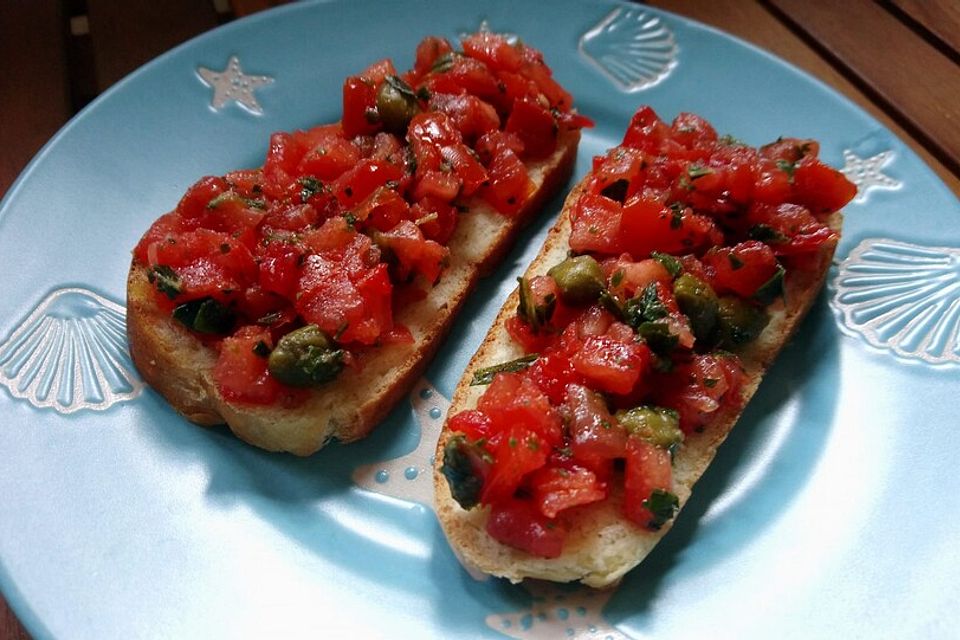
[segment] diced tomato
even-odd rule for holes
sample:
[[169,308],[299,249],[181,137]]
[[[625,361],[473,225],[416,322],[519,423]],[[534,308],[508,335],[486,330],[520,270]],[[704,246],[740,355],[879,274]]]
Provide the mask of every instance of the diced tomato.
[[392,252],[397,258],[400,268],[399,280],[405,279],[408,274],[417,273],[423,276],[428,282],[433,283],[438,279],[449,256],[449,249],[431,240],[425,239],[419,228],[412,221],[404,220],[390,231],[381,234],[381,244]]
[[362,159],[355,166],[341,175],[335,182],[333,187],[337,198],[345,208],[352,208],[365,199],[379,187],[385,186],[392,181],[398,181],[403,175],[402,168],[387,162],[368,159]]
[[613,254],[622,252],[620,241],[622,212],[620,203],[600,195],[587,193],[580,197],[571,209],[570,216],[572,226],[569,245],[575,252],[598,252],[602,254]]
[[527,201],[534,188],[534,184],[530,179],[525,165],[511,149],[501,148],[488,165],[488,171],[490,178],[489,185],[482,190],[483,197],[499,212],[509,216],[517,213]]
[[280,396],[285,393],[285,387],[270,375],[267,368],[267,359],[257,354],[255,349],[257,344],[262,342],[268,347],[272,347],[273,343],[269,330],[265,328],[247,325],[222,341],[218,359],[213,371],[213,378],[221,395],[228,401],[263,405],[275,403]]
[[636,193],[643,181],[646,160],[642,151],[625,147],[616,147],[608,152],[607,156],[598,156],[594,158],[593,175],[590,189],[592,193],[605,195],[621,203]]
[[547,100],[549,107],[564,111],[568,110],[572,104],[572,97],[552,76],[552,71],[544,62],[542,52],[528,45],[520,43],[519,48],[524,60],[519,72],[524,76],[534,81],[540,91]]
[[596,473],[582,466],[572,464],[564,466],[546,466],[539,469],[532,474],[529,481],[533,501],[543,515],[549,518],[555,518],[560,512],[573,507],[585,505],[605,499],[608,493],[606,484],[598,479]]
[[417,78],[422,77],[431,71],[431,69],[439,58],[452,52],[452,47],[446,39],[434,36],[426,36],[418,45],[416,49],[414,71]]
[[192,185],[178,203],[176,213],[184,220],[196,219],[204,213],[207,206],[213,199],[229,189],[229,185],[225,179],[218,177],[208,176],[201,179]]
[[645,344],[633,342],[625,343],[607,336],[588,337],[584,342],[583,348],[571,358],[574,368],[598,389],[615,394],[626,394],[632,390],[646,370],[651,360],[651,352]]
[[270,143],[263,169],[264,185],[264,193],[273,198],[280,199],[297,190],[297,181],[298,177],[297,168],[304,155],[308,150],[301,141],[289,133],[283,132],[273,133],[270,139]]
[[671,124],[671,135],[672,139],[687,148],[692,148],[698,146],[704,146],[716,142],[718,137],[716,132],[710,123],[696,114],[684,112],[678,115]]
[[643,106],[633,116],[625,134],[622,145],[650,152],[655,152],[670,134],[670,129],[649,106]]
[[147,248],[149,266],[163,265],[173,269],[180,280],[180,295],[176,297],[180,302],[210,296],[222,302],[226,302],[257,280],[257,267],[249,250],[229,234],[201,228],[177,235],[174,242],[155,242]]
[[428,197],[434,198],[446,202],[452,202],[460,192],[462,182],[456,174],[450,171],[428,170],[419,175],[411,194],[414,200],[418,200]]
[[733,293],[746,299],[754,295],[758,288],[770,280],[777,271],[778,263],[771,248],[762,242],[749,240],[730,247],[713,248],[702,257],[702,262],[712,268],[714,273],[711,285],[718,294]]
[[655,517],[644,504],[656,489],[670,492],[672,488],[672,473],[670,455],[666,450],[649,443],[638,437],[630,437],[626,446],[626,458],[623,507],[625,517],[642,527],[650,527]]
[[797,162],[793,173],[794,183],[794,200],[817,213],[825,213],[839,210],[849,202],[857,194],[857,187],[840,172],[824,164],[814,157],[806,156]]
[[474,95],[483,100],[488,102],[497,98],[499,93],[497,79],[485,63],[467,56],[454,55],[443,69],[433,71],[424,78],[424,83],[432,93],[461,94],[465,93]]
[[333,125],[315,128],[303,134],[303,138],[308,150],[298,164],[296,171],[299,176],[312,176],[323,181],[329,181],[333,180],[355,165],[360,160],[360,150],[353,144],[342,136],[341,127]]
[[566,534],[565,527],[559,522],[551,520],[542,515],[534,504],[528,500],[511,499],[498,503],[492,509],[486,525],[486,531],[494,539],[509,546],[542,558],[555,558],[561,555]]
[[558,130],[557,124],[550,112],[537,102],[528,98],[514,101],[512,110],[506,122],[505,130],[515,134],[522,140],[526,157],[537,159],[547,157],[556,149]]
[[524,429],[543,438],[544,442],[551,447],[559,444],[562,439],[562,421],[555,408],[550,405],[549,399],[534,382],[519,374],[513,373],[498,373],[478,402],[477,408],[487,414],[498,428],[509,425]]
[[489,32],[480,32],[460,38],[465,54],[486,63],[492,70],[518,71],[523,63],[523,58],[517,48],[510,44],[506,38],[502,35]]
[[458,433],[462,433],[471,441],[477,441],[483,439],[487,439],[491,435],[492,427],[490,418],[482,412],[477,410],[467,410],[458,413],[451,417],[447,424],[447,429],[451,432]]
[[690,433],[701,427],[712,415],[725,404],[737,401],[739,387],[743,374],[735,355],[690,354],[685,360],[676,361],[672,371],[658,376],[652,385],[654,389],[653,399],[658,405],[670,407],[678,411],[680,418],[680,428],[686,433]]
[[445,162],[450,164],[454,172],[461,182],[460,194],[465,197],[471,196],[484,186],[488,185],[490,180],[488,173],[474,153],[466,146],[462,144],[450,145],[441,148],[441,156]]
[[693,213],[688,207],[678,211],[665,206],[656,199],[639,194],[623,206],[619,229],[618,246],[620,250],[625,250],[636,258],[648,257],[652,251],[676,254],[695,252],[723,242],[723,235],[712,220],[704,216]]
[[630,259],[630,254],[623,254],[617,258],[608,259],[601,264],[608,282],[608,290],[623,300],[631,298],[650,284],[654,282],[671,283],[672,277],[666,268],[657,260],[648,258],[637,262]]
[[567,395],[564,405],[570,418],[569,428],[570,438],[570,445],[576,460],[583,461],[590,466],[594,467],[605,461],[624,457],[627,438],[626,432],[609,411],[605,401],[601,395],[580,384],[570,384],[567,388]]
[[[533,430],[520,425],[506,426],[490,439],[494,460],[481,492],[480,501],[484,504],[497,504],[513,496],[522,483],[526,475],[544,465],[551,450],[549,444],[540,434]],[[492,417],[493,422],[496,426],[502,418]],[[510,425],[501,421],[500,425]]]
[[349,138],[359,135],[371,135],[379,129],[380,125],[376,116],[376,98],[377,88],[374,83],[356,76],[351,76],[346,79],[343,86],[342,109],[342,127],[345,136]]
[[554,350],[549,350],[539,357],[527,370],[526,374],[548,397],[552,405],[560,405],[566,397],[568,385],[573,384],[583,384],[583,378],[576,370],[565,355]]
[[404,220],[410,219],[411,215],[410,206],[406,200],[395,190],[384,186],[376,189],[352,210],[357,221],[365,222],[367,226],[382,231],[388,231]]
[[466,94],[461,95],[436,93],[430,97],[429,106],[432,110],[443,112],[450,118],[465,140],[474,141],[482,135],[489,132],[498,130],[500,125],[500,118],[495,109],[492,105],[472,95]]
[[514,314],[506,320],[505,327],[508,333],[515,342],[521,346],[526,353],[541,353],[557,340],[557,335],[552,331],[548,331],[540,330],[534,331],[530,324]]
[[294,296],[300,276],[300,262],[303,258],[303,250],[292,243],[280,241],[272,241],[267,244],[259,258],[259,284],[264,290],[276,293],[289,298]]
[[427,196],[422,199],[411,207],[411,217],[427,239],[446,245],[456,229],[458,216],[456,206],[438,198]]

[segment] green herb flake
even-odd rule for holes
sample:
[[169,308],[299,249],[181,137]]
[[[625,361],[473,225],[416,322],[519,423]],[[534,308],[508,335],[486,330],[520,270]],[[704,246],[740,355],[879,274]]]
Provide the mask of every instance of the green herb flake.
[[509,361],[482,368],[474,372],[470,385],[474,386],[490,384],[497,373],[506,372],[518,372],[526,369],[538,358],[538,354],[528,354],[519,358]]
[[437,58],[431,68],[431,73],[444,73],[450,70],[454,63],[455,58],[459,55],[455,52],[449,52]]
[[792,184],[794,181],[794,175],[796,167],[796,164],[782,159],[777,159],[776,164],[777,168],[786,173],[788,177],[788,182]]
[[669,254],[658,252],[652,252],[651,257],[665,267],[673,279],[679,276],[683,269],[681,261],[676,257]]
[[156,286],[159,291],[167,296],[171,300],[176,298],[182,291],[181,281],[177,273],[171,267],[164,265],[154,265],[148,272],[148,281]]
[[766,282],[758,288],[753,297],[759,303],[765,305],[769,305],[776,299],[784,296],[784,282],[785,270],[782,265],[778,265],[775,274]]
[[312,197],[322,192],[323,186],[319,179],[313,176],[302,176],[298,181],[301,186],[300,196],[301,202],[307,202]]
[[271,351],[270,347],[263,340],[259,340],[252,349],[253,353],[262,358],[265,358],[269,356]]
[[743,268],[744,262],[737,256],[732,252],[727,254],[728,260],[732,269],[737,270]]
[[748,231],[748,236],[752,239],[760,241],[769,244],[774,244],[787,242],[789,238],[772,227],[762,224],[758,224],[751,227]]
[[696,164],[690,164],[687,169],[687,176],[692,180],[696,180],[710,174],[714,173],[713,169]]
[[679,509],[679,500],[676,495],[668,491],[661,489],[654,489],[649,498],[642,502],[642,506],[652,513],[652,518],[647,524],[648,528],[655,530],[659,530],[667,521],[671,520]]
[[622,282],[625,275],[624,271],[622,269],[618,269],[612,274],[611,281],[611,285],[615,287],[619,286]]

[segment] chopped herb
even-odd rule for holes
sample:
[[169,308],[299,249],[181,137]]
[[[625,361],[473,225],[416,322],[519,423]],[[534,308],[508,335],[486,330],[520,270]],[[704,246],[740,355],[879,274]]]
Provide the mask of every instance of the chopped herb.
[[671,332],[667,324],[663,322],[643,322],[636,327],[637,335],[642,338],[647,345],[654,353],[663,355],[667,354],[675,348],[679,342],[679,337],[675,334]]
[[411,98],[416,98],[417,96],[412,87],[399,77],[394,75],[390,75],[385,78],[385,82],[402,95]]
[[298,181],[301,186],[300,198],[302,202],[307,202],[312,197],[323,191],[323,185],[316,177],[310,176],[302,176]]
[[719,143],[726,146],[745,146],[745,143],[739,139],[729,134],[725,134],[718,139]]
[[753,297],[758,302],[764,305],[771,304],[776,298],[784,296],[784,280],[785,270],[782,265],[778,265],[775,274],[766,282],[758,288]]
[[744,266],[744,262],[732,252],[727,254],[730,265],[733,270],[739,270]]
[[188,328],[199,333],[218,335],[226,334],[232,329],[235,319],[235,314],[230,308],[211,297],[193,300],[176,307],[173,312],[173,317]]
[[164,265],[154,265],[148,272],[148,281],[156,286],[159,291],[167,296],[171,300],[177,297],[182,291],[180,278],[177,274],[171,267]]
[[748,231],[748,236],[752,239],[767,243],[782,243],[787,242],[789,238],[772,227],[763,224],[759,224],[751,227]]
[[671,277],[676,278],[682,271],[682,262],[677,258],[669,254],[658,252],[651,252],[651,257],[665,267],[671,276]]
[[518,278],[519,286],[519,293],[518,316],[528,324],[533,332],[537,333],[541,327],[547,323],[552,316],[556,306],[556,297],[552,294],[546,295],[541,305],[536,304],[529,281],[523,277]]
[[483,488],[486,472],[492,462],[489,455],[479,443],[470,443],[464,435],[458,433],[452,437],[445,443],[443,453],[443,462],[440,470],[449,485],[452,496],[463,509],[471,509],[477,505]]
[[272,312],[265,315],[256,320],[256,324],[269,326],[279,321],[282,317],[281,312],[277,311],[276,312]]
[[269,356],[271,352],[270,348],[265,341],[259,340],[254,346],[252,350],[256,355],[260,357],[265,358]]
[[776,166],[782,171],[786,173],[788,177],[788,182],[792,184],[794,181],[794,174],[796,167],[795,163],[786,161],[787,160],[779,159],[776,162]]
[[527,368],[538,358],[538,354],[528,354],[519,358],[506,362],[497,364],[482,368],[474,372],[470,385],[473,386],[490,384],[497,373],[506,372],[516,372],[521,371]]
[[449,52],[437,58],[431,68],[431,73],[444,73],[450,70],[454,63],[455,57],[459,55],[455,52]]
[[350,212],[345,212],[343,216],[349,226],[354,227],[358,220],[354,214]]
[[686,208],[681,202],[674,202],[669,207],[671,214],[671,218],[670,225],[671,229],[679,229],[682,225],[683,214]]
[[642,323],[655,321],[668,316],[668,310],[658,294],[656,284],[650,282],[640,294],[627,301],[623,307],[623,314],[625,322],[636,329]]
[[687,169],[687,174],[692,181],[713,173],[713,169],[695,164],[690,164]]
[[703,378],[702,382],[707,388],[711,388],[715,387],[718,383],[720,379],[714,378]]
[[221,243],[220,248],[219,246],[221,254],[226,254],[230,252],[231,250],[231,245],[227,243]]
[[611,281],[611,285],[615,287],[619,286],[622,282],[625,274],[623,269],[618,269],[612,274]]
[[649,529],[658,530],[668,521],[673,518],[679,507],[679,500],[676,495],[668,491],[661,489],[654,489],[649,498],[643,501],[642,505],[651,512],[653,517],[647,525]]
[[425,101],[429,101],[431,97],[431,93],[426,86],[422,86],[416,90],[416,97],[420,100]]

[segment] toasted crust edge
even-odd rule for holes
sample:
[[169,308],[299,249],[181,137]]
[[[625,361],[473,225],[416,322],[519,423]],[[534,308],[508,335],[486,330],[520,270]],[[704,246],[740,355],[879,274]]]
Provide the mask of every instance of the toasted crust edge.
[[464,214],[450,243],[451,260],[439,283],[429,291],[427,297],[400,310],[395,320],[408,326],[415,337],[413,345],[394,345],[381,348],[366,358],[362,371],[344,371],[336,381],[312,391],[308,400],[296,408],[244,405],[227,402],[219,393],[211,375],[217,354],[158,307],[145,267],[132,260],[127,281],[127,332],[132,359],[145,381],[165,398],[174,409],[190,421],[202,426],[226,424],[240,439],[269,451],[285,451],[302,456],[311,455],[333,439],[348,443],[367,436],[411,388],[427,366],[479,278],[489,273],[510,247],[520,231],[570,179],[576,161],[580,132],[573,130],[562,132],[556,152],[543,161],[527,164],[536,187],[529,200],[518,213],[508,219],[484,205],[473,206]]
[[[563,582],[579,581],[591,587],[604,588],[616,585],[625,574],[641,562],[670,529],[677,516],[658,531],[649,531],[631,524],[620,516],[621,494],[616,492],[606,501],[575,510],[565,519],[570,531],[562,555],[554,559],[538,558],[495,541],[485,531],[488,508],[465,510],[453,499],[441,471],[444,446],[451,435],[445,425],[437,444],[434,469],[435,504],[440,524],[455,554],[469,568],[516,582],[529,578]],[[682,508],[689,499],[694,485],[703,474],[759,386],[765,373],[783,347],[788,342],[815,301],[825,281],[836,248],[834,243],[821,251],[813,268],[788,274],[785,293],[785,304],[774,312],[770,323],[759,339],[740,355],[745,369],[745,378],[739,402],[725,409],[700,433],[688,440],[674,459],[674,488]],[[452,397],[448,417],[475,406],[484,388],[469,386],[475,370],[518,357],[523,353],[507,336],[504,323],[515,311],[519,297],[515,290],[507,299],[481,346],[471,360]],[[541,251],[528,268],[527,276],[537,275],[565,257],[570,229],[569,212],[584,188],[582,181],[569,195],[557,223],[550,231]],[[842,225],[842,213],[836,212],[827,221],[838,233]]]

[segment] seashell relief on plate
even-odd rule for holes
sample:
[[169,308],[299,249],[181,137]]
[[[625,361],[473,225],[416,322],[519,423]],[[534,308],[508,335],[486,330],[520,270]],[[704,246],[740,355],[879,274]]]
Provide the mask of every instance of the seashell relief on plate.
[[639,8],[618,7],[581,37],[578,46],[579,52],[618,88],[626,92],[634,92],[651,87],[665,78],[677,64],[678,48],[672,32],[665,26],[661,18]]
[[902,357],[920,360],[931,364],[960,363],[960,248],[932,247],[886,239],[867,239],[860,243],[843,262],[834,281],[833,307],[841,314],[843,325],[862,336],[872,345],[892,351]]
[[124,307],[87,289],[77,288],[62,288],[51,292],[0,346],[0,386],[6,387],[14,398],[22,399],[39,408],[51,408],[63,415],[84,409],[103,410],[117,403],[137,397],[143,391],[143,383],[136,374],[127,350]]

